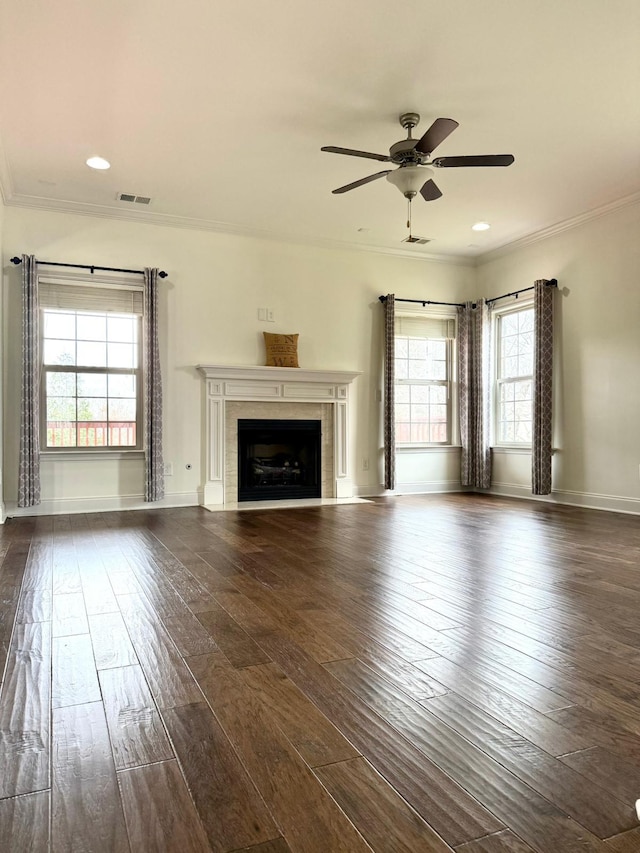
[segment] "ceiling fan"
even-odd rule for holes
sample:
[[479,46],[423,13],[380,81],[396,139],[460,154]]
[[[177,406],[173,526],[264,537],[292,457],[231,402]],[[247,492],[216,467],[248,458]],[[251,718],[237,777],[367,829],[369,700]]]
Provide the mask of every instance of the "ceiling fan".
[[441,197],[442,193],[433,180],[434,168],[480,167],[491,166],[509,166],[515,161],[512,154],[492,155],[453,156],[430,159],[433,152],[458,126],[458,122],[449,118],[437,118],[420,139],[412,139],[412,130],[419,124],[420,115],[411,111],[399,115],[399,122],[407,132],[407,138],[392,145],[388,155],[384,155],[333,146],[322,147],[322,151],[377,160],[383,162],[390,162],[397,165],[397,169],[384,170],[333,190],[333,195],[347,192],[384,176],[401,191],[410,202],[419,192],[425,201],[431,201]]

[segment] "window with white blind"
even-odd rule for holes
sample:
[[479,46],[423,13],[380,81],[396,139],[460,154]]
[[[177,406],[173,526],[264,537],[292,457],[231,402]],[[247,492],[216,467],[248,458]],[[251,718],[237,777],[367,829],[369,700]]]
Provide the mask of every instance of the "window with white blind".
[[531,304],[520,307],[504,309],[495,313],[495,363],[496,373],[494,417],[495,423],[494,443],[498,445],[530,445],[532,440],[533,357],[534,353],[534,310]]
[[42,377],[41,448],[48,451],[141,449],[142,445],[142,409],[141,398],[142,366],[141,333],[143,302],[142,290],[134,286],[99,286],[40,282]]
[[395,330],[395,422],[396,442],[397,446],[450,444],[452,440],[452,392],[453,348],[456,326],[455,318],[439,316],[397,316]]

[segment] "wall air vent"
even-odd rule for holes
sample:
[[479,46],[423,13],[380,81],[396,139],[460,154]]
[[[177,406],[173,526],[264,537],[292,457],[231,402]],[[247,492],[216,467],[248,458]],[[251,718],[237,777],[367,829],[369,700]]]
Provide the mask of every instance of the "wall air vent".
[[117,200],[129,203],[134,203],[146,205],[149,205],[151,201],[151,197],[139,196],[134,194],[124,193],[118,193]]
[[411,235],[408,237],[401,241],[404,242],[417,244],[424,245],[432,241],[430,238],[423,238],[413,235]]

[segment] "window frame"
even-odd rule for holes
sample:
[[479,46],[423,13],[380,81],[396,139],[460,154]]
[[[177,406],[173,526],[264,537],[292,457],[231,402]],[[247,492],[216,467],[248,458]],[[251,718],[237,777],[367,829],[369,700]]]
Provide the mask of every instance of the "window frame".
[[[532,373],[520,375],[506,379],[500,376],[501,353],[502,349],[501,326],[503,317],[528,311],[533,311],[534,307],[533,297],[515,300],[504,306],[492,308],[493,335],[492,358],[493,363],[492,376],[492,437],[491,446],[500,449],[508,449],[528,451],[532,448],[532,442],[511,440],[505,441],[499,439],[500,411],[500,392],[503,385],[519,381],[530,381],[532,389],[532,407],[533,402],[534,365],[532,361]],[[533,429],[533,410],[532,408],[531,426]]]
[[[432,310],[423,311],[415,310],[396,312],[396,319],[407,318],[453,322],[453,337],[415,336],[397,334],[394,329],[394,361],[395,359],[395,341],[400,337],[410,338],[414,337],[428,341],[433,340],[445,342],[446,362],[446,369],[447,379],[441,380],[400,379],[394,375],[394,387],[396,390],[399,385],[444,386],[447,390],[446,408],[447,412],[446,429],[447,437],[445,441],[439,442],[399,442],[396,433],[395,447],[396,451],[444,450],[448,448],[458,446],[457,403],[457,382],[456,343],[458,331],[457,315],[448,311],[440,312]],[[394,409],[398,405],[396,398]],[[394,392],[394,399],[398,396]]]
[[[94,308],[84,308],[80,305],[67,308],[55,308],[39,305],[40,389],[40,439],[41,453],[55,456],[66,454],[70,457],[81,456],[89,457],[99,455],[115,456],[125,454],[139,454],[144,451],[144,393],[143,389],[144,377],[143,314],[123,311],[105,311]],[[53,373],[91,374],[124,375],[136,377],[136,417],[135,421],[136,437],[136,445],[105,445],[47,446],[47,375]],[[105,366],[65,365],[45,364],[44,355],[45,327],[45,315],[47,311],[63,313],[116,315],[135,317],[137,332],[137,365],[133,368],[117,368]],[[69,286],[108,288],[131,291],[142,291],[139,282],[95,276],[91,278],[84,275],[77,275],[61,277],[42,274],[38,280],[42,283]]]

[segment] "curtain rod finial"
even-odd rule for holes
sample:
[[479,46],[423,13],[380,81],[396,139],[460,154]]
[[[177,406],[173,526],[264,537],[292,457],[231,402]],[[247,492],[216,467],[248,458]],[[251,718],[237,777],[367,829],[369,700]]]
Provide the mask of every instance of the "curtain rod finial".
[[162,270],[160,272],[159,270],[158,276],[163,279],[167,277],[168,277],[168,273],[166,271]]
[[16,265],[20,264],[22,261],[22,259],[16,256],[15,256],[10,259],[11,263],[15,264]]

